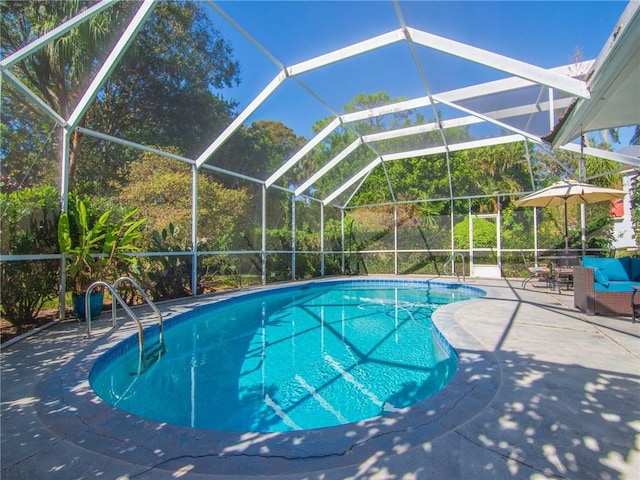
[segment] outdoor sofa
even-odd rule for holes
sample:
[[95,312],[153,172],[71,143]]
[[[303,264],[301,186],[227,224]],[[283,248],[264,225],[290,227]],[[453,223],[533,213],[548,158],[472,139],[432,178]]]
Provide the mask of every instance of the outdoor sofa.
[[[574,285],[574,306],[589,315],[599,314],[604,315],[633,315],[632,296],[634,291],[632,286],[640,284],[640,258],[623,257],[619,258],[605,258],[586,256],[582,258],[582,265],[573,267]],[[640,293],[634,299],[636,303],[640,303]]]

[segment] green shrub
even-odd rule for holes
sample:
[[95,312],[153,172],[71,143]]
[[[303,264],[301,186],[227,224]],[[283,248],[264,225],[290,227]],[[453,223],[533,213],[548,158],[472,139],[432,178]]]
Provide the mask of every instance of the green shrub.
[[[56,227],[57,219],[59,212],[57,192],[53,187],[45,187],[24,189],[16,192],[0,194],[2,253],[12,255],[43,254],[58,253]],[[59,260],[39,261],[10,261],[2,262],[1,271],[2,294],[0,298],[0,307],[3,317],[21,332],[27,325],[33,324],[44,304],[57,295],[59,283]]]
[[[153,300],[165,300],[191,296],[192,254],[189,247],[188,239],[180,235],[180,229],[171,223],[160,232],[153,231],[149,250],[153,252],[184,252],[185,255],[155,256],[148,260],[145,266],[143,283]],[[198,259],[197,271],[198,277],[197,294],[204,293],[204,286],[202,282],[208,271],[208,267],[203,264],[202,260]],[[206,250],[206,244],[198,244],[198,250]]]
[[[474,243],[474,248],[489,248],[497,246],[497,231],[495,223],[483,218],[474,219],[473,227]],[[469,228],[469,217],[456,224],[454,228],[454,240],[456,249],[466,249],[470,248]]]

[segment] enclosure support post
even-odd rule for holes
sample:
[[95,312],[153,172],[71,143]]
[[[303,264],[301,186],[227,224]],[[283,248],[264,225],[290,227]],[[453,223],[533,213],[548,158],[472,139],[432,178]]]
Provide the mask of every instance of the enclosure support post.
[[394,206],[394,274],[397,275],[399,270],[398,265],[399,260],[398,257],[398,207],[396,203]]
[[586,204],[580,204],[581,216],[581,241],[582,255],[585,256],[587,247],[587,229],[586,224],[587,226],[586,213]]
[[504,277],[502,267],[502,254],[501,231],[501,226],[502,218],[501,213],[502,211],[501,198],[498,194],[497,199],[498,204],[497,205],[498,209],[497,220],[497,261],[500,278]]
[[344,275],[345,271],[345,257],[346,259],[345,250],[345,214],[344,209],[340,208],[341,216],[341,271]]
[[[586,161],[584,155],[584,149],[586,141],[585,133],[581,133],[580,140],[580,145],[579,176],[579,181],[584,183],[586,180]],[[581,217],[581,240],[582,256],[586,255],[587,240],[586,221],[586,207],[585,203],[580,205]],[[565,203],[565,213],[567,207]],[[567,225],[566,220],[565,221],[565,225]],[[567,232],[564,233],[567,235]]]
[[[455,201],[451,200],[450,207],[450,236],[451,254],[452,258],[455,253],[455,242],[454,229],[455,225],[454,214],[454,202]],[[455,263],[454,261],[453,269],[453,273],[456,273],[455,267]]]
[[291,193],[291,280],[295,282],[296,276],[296,216],[295,201],[295,197],[293,193]]
[[552,132],[555,126],[555,118],[554,112],[555,114],[554,99],[554,90],[552,87],[548,87],[549,109],[549,130]]
[[198,207],[198,169],[194,163],[192,166],[192,190],[191,194],[192,198],[192,213],[191,244],[192,258],[191,281],[191,287],[192,297],[197,296],[198,274],[197,264],[198,258],[197,244],[198,224],[198,217],[197,213]]
[[538,267],[538,220],[537,207],[534,207],[534,245],[535,263],[535,267]]
[[[586,177],[587,173],[586,168],[586,160],[584,156],[584,149],[586,141],[585,133],[582,133],[580,139],[580,150],[579,173],[579,182],[586,182]],[[586,255],[587,242],[586,219],[586,204],[580,204],[581,214],[581,240],[582,256]],[[565,205],[565,212],[566,210],[566,203]],[[565,223],[566,226],[566,220]]]
[[320,264],[321,270],[321,276],[325,276],[325,252],[324,223],[324,204],[320,202],[320,222],[321,226],[320,237],[320,242],[321,254],[320,258],[321,266]]
[[[61,166],[60,170],[61,174],[60,181],[60,206],[61,212],[68,212],[68,196],[69,174],[70,140],[70,136],[71,132],[65,128],[61,128],[61,150],[60,154]],[[59,320],[64,320],[66,311],[66,257],[62,253],[60,263],[60,280],[59,303]]]
[[473,242],[473,225],[472,210],[471,199],[468,199],[468,211],[469,233],[469,241],[470,271],[473,276],[474,270],[474,265]]
[[261,282],[263,286],[266,285],[267,272],[266,271],[266,207],[267,198],[266,191],[267,188],[265,184],[262,184],[262,195],[261,230]]

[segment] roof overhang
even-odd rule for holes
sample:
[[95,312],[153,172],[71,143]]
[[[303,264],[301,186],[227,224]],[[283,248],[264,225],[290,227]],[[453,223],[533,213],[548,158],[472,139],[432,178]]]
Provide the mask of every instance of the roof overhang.
[[640,2],[629,2],[629,3],[605,46],[587,76],[587,85],[591,94],[589,99],[579,98],[556,125],[554,129],[545,139],[555,147],[567,144],[586,132],[640,124]]

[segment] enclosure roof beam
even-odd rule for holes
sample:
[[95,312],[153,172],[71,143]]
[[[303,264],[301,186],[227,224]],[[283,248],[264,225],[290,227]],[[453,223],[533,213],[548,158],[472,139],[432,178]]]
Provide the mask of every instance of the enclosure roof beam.
[[346,190],[370,172],[377,166],[382,163],[382,157],[378,157],[370,163],[359,172],[344,183],[339,187],[332,193],[323,200],[323,204],[326,206]]
[[[301,150],[278,169],[265,183],[267,187],[271,185],[333,131],[342,122],[346,123],[415,108],[431,104],[431,99],[426,96],[415,99],[347,114],[335,119],[308,143]],[[548,108],[548,102],[538,107],[531,105],[484,114],[480,114],[456,105],[454,108],[472,113],[469,117],[442,121],[442,127],[449,128],[488,121],[513,131],[518,130],[495,119],[532,113]],[[438,130],[439,126],[436,122],[363,136],[362,140],[366,143]],[[485,94],[501,91],[506,82],[513,88],[520,88],[531,83],[515,77],[515,82],[509,79],[486,83],[481,90]],[[460,89],[436,96],[437,101],[451,104],[445,98],[452,98],[456,100],[463,100],[473,92],[469,89]],[[567,98],[556,102],[556,107],[568,106],[573,99]],[[320,177],[313,176],[315,181],[303,188],[299,187],[296,192],[304,191]],[[539,142],[539,138],[534,136],[533,141]]]
[[86,9],[35,40],[26,45],[4,59],[0,60],[0,66],[2,70],[7,69],[24,59],[50,42],[58,38],[85,21],[104,10],[113,6],[119,0],[102,0],[102,1]]
[[277,181],[277,180],[322,141],[334,130],[339,126],[341,122],[339,118],[335,118],[321,131],[311,140],[304,145],[301,149],[273,173],[265,182],[267,188]]
[[[83,127],[76,127],[75,130],[85,135],[115,143],[127,147],[183,162],[191,165],[195,165],[195,160],[159,149],[147,146],[99,132]],[[218,173],[237,178],[246,180],[254,183],[263,184],[261,180],[221,168],[211,166],[209,169]]]
[[397,30],[332,52],[291,66],[281,71],[272,81],[210,145],[196,160],[197,167],[202,166],[206,161],[240,126],[287,78],[357,55],[404,39],[401,30]]
[[[456,105],[452,105],[450,100],[461,100],[468,98],[500,92],[505,90],[522,88],[535,84],[520,78],[515,77],[506,79],[489,82],[474,87],[448,91],[434,98],[439,102],[451,105],[455,108],[472,114],[462,119],[448,120],[441,122],[447,128],[488,121],[522,135],[530,137],[536,143],[540,142],[539,137],[522,132],[515,128],[494,119],[501,118],[498,112],[492,112],[493,118]],[[348,123],[412,109],[431,105],[431,99],[427,96],[351,113],[340,116],[339,120],[343,123]],[[430,131],[434,131],[439,128],[435,122],[431,124],[416,126],[389,132],[367,135],[363,137],[365,143],[372,142]],[[287,170],[293,166],[303,155],[297,155],[292,158],[266,181],[268,187]],[[520,110],[504,111],[505,116],[537,112],[535,106]],[[313,145],[307,144],[304,148],[304,154],[308,153],[320,141],[317,136],[311,141]],[[333,130],[330,123],[322,132],[322,139]],[[299,187],[295,192],[306,190],[310,185],[309,180],[304,184],[305,188]],[[568,67],[559,67],[551,70],[558,71],[564,70]],[[314,182],[327,171],[318,176],[314,175]],[[335,127],[340,123],[334,119]],[[472,116],[478,120],[471,120]]]
[[[365,135],[362,138],[365,143],[382,141],[397,138],[435,131],[439,128],[437,121],[424,124],[416,125],[393,130],[379,132],[371,134]],[[452,126],[456,126],[467,125],[471,123],[478,123],[481,121],[473,117],[465,117],[468,118],[473,118],[473,122],[468,122],[464,121],[455,125],[449,125]],[[446,121],[441,123],[445,124]]]
[[536,66],[498,54],[459,42],[411,28],[407,28],[413,42],[426,47],[435,49],[477,63],[533,81],[537,83],[552,87],[582,98],[591,98],[585,81],[557,74]]
[[452,151],[457,151],[488,146],[518,142],[523,140],[522,135],[508,135],[506,136],[452,144],[430,148],[416,150],[381,156],[375,159],[360,171],[340,186],[323,200],[325,206],[332,202],[338,196],[370,172],[378,165],[383,162],[398,160],[409,158],[432,155],[446,152],[447,150]]
[[[425,124],[366,135],[362,136],[364,143],[374,142],[435,131],[440,127],[435,121]],[[510,118],[547,111],[549,107],[548,102],[543,102],[539,104],[532,104],[489,112],[483,114],[493,119]],[[441,124],[444,130],[451,128],[476,124],[483,122],[485,120],[473,115],[466,116],[442,121]],[[555,108],[561,108],[567,107],[573,102],[573,98],[564,98],[555,102]]]
[[483,114],[461,106],[452,102],[447,101],[437,96],[433,96],[434,100],[456,109],[477,117],[487,122],[521,135],[537,143],[541,143],[540,137],[507,124]]
[[[354,210],[372,207],[382,207],[411,204],[424,203],[442,202],[444,201],[449,202],[452,200],[463,200],[487,198],[496,198],[496,196],[500,196],[500,194],[484,194],[480,195],[463,195],[451,197],[441,197],[425,199],[411,200],[401,200],[394,202],[383,202],[372,204],[346,206],[342,207],[346,210]],[[508,194],[516,196],[521,195],[525,195],[532,192],[511,192]]]
[[521,135],[514,134],[500,137],[496,137],[453,144],[449,144],[446,146],[439,146],[416,150],[384,155],[383,159],[385,162],[416,157],[428,156],[443,153],[449,150],[450,152],[503,144],[518,142],[524,140]]
[[[438,94],[438,98],[443,100],[452,102],[489,95],[536,85],[537,83],[517,77],[511,77],[504,79],[488,82],[470,87],[466,87],[448,91]],[[432,102],[428,96],[418,97],[418,98],[350,113],[340,116],[342,123],[349,123],[413,109],[430,106]],[[562,75],[569,72],[570,65],[550,69],[549,71]],[[581,63],[580,68],[588,67],[593,64],[593,60]]]
[[85,135],[107,141],[130,148],[158,155],[164,157],[169,158],[193,165],[196,161],[185,157],[171,153],[165,152],[156,148],[150,147],[117,137],[83,127],[76,127],[75,130]]
[[196,160],[196,164],[199,169],[208,159],[211,155],[217,151],[251,114],[253,114],[262,103],[267,100],[280,85],[286,80],[287,76],[286,71],[282,71],[274,77],[274,78],[234,120],[209,146]]
[[[363,143],[371,143],[384,140],[434,131],[440,128],[436,122],[430,123],[362,136]],[[506,118],[540,112],[541,108],[543,112],[548,107],[548,103],[543,103],[537,106],[534,104],[510,109],[506,109],[494,112],[488,112],[486,115],[496,118]],[[457,127],[480,123],[484,120],[472,115],[443,121],[442,120],[441,125],[444,130]],[[510,143],[514,141],[514,138],[521,139],[521,135],[519,134],[514,136],[504,137],[486,139],[486,146],[504,143]],[[568,106],[573,100],[569,98],[560,100],[560,106]],[[456,144],[454,150],[470,148],[465,144]],[[445,150],[445,146],[437,146],[435,153],[443,153]],[[395,155],[405,155],[402,152],[397,154],[388,154],[384,156],[386,160]]]
[[[459,49],[453,54],[478,61],[485,60],[492,67],[491,60],[505,71],[515,71],[517,75],[528,80],[516,79],[506,79],[506,81],[490,82],[475,89],[460,89],[467,95],[474,96],[485,94],[483,88],[493,84],[496,93],[504,90],[508,81],[515,88],[521,88],[531,85],[528,81],[539,82],[539,78],[557,80],[567,77],[553,69],[547,70],[497,55],[472,47],[408,28],[393,31],[308,60],[283,69],[272,81],[209,146],[196,160],[197,167],[202,166],[228,139],[266,100],[289,77],[295,77],[303,73],[370,51],[401,41],[409,40],[422,45],[426,43],[433,48],[443,49],[447,42]],[[347,123],[391,113],[427,106],[432,104],[428,96],[387,106],[369,109],[340,116],[340,122]],[[266,185],[270,186],[298,161],[302,156],[287,162],[268,178]],[[269,53],[268,57],[277,65],[282,65]],[[579,81],[569,78],[571,85],[580,85]],[[221,11],[213,2],[209,2],[216,10]],[[405,32],[412,33],[409,38]],[[539,75],[530,74],[531,70]],[[516,70],[515,65],[522,67]],[[527,71],[523,66],[530,67]],[[560,89],[567,90],[566,86]]]
[[385,115],[427,106],[431,104],[429,97],[424,96],[409,100],[371,108],[363,110],[342,115],[340,118],[343,123],[350,123],[362,120],[365,120]]
[[593,156],[613,161],[624,164],[628,164],[636,167],[640,167],[640,159],[632,156],[591,147],[585,146],[581,149],[580,145],[572,143],[568,143],[559,147],[561,150],[565,150],[577,153],[583,153],[587,155]]
[[360,146],[363,142],[361,137],[358,138],[326,164],[320,169],[310,178],[295,190],[295,194],[296,196],[304,192],[318,180]]
[[294,76],[337,62],[341,61],[354,56],[405,40],[405,36],[401,28],[369,39],[328,53],[299,63],[291,66],[287,68],[288,74]]
[[154,9],[156,4],[156,0],[145,0],[140,7],[106,59],[100,69],[82,97],[68,120],[69,124],[73,127],[77,126],[80,121],[95,98],[98,92],[128,48],[137,33],[142,27],[145,21]]
[[[363,143],[371,143],[388,139],[414,135],[438,130],[440,128],[445,129],[480,123],[487,120],[480,118],[477,114],[443,121],[439,124],[436,122],[362,136],[362,142],[355,141],[296,190],[294,194],[298,195],[303,192],[349,154],[359,145]],[[526,136],[516,129],[495,120],[501,118],[507,118],[545,111],[549,106],[548,101],[538,104],[533,104],[492,112],[487,112],[482,117],[490,118],[492,122],[514,131],[517,135],[506,137],[493,138],[482,140],[484,146],[506,143],[511,143]],[[446,153],[446,146],[440,146],[419,150],[425,154]],[[384,159],[389,161],[397,158],[409,158],[416,155],[405,156],[407,151],[394,154],[385,154]],[[568,106],[573,101],[570,97],[556,101],[556,107]],[[451,151],[471,148],[468,143],[452,145]],[[538,138],[527,133],[526,137],[538,144],[542,141]]]
[[64,119],[54,110],[8,70],[1,73],[2,78],[7,80],[11,84],[27,98],[32,103],[39,109],[53,120],[59,125],[65,127],[68,125],[66,120]]
[[235,172],[230,171],[216,166],[205,164],[202,168],[236,178],[245,180],[254,183],[261,185],[265,183],[259,179]]

